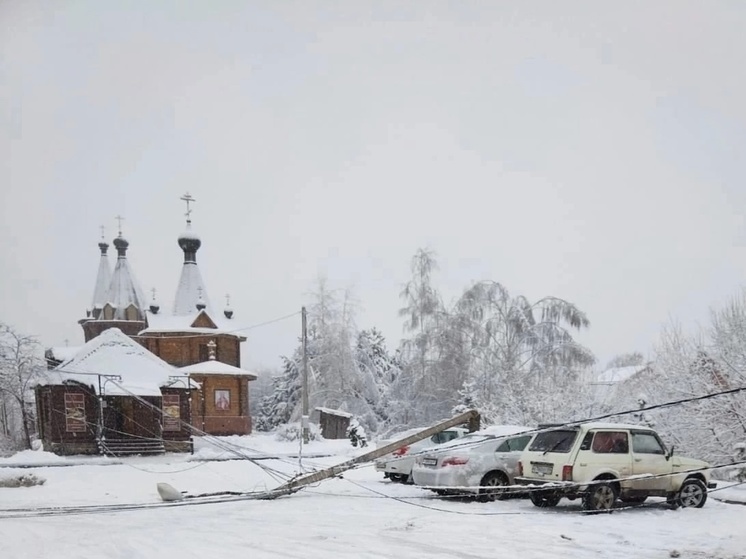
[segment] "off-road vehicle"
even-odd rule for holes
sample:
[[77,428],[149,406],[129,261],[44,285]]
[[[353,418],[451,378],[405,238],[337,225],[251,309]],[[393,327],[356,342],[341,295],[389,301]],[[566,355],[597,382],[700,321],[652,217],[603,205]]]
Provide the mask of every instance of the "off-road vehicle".
[[709,465],[702,461],[675,455],[672,448],[668,451],[656,432],[645,426],[608,423],[589,423],[571,427],[563,427],[539,432],[521,455],[516,483],[530,486],[529,495],[534,505],[541,507],[555,507],[562,497],[582,499],[583,508],[593,511],[611,509],[618,499],[627,504],[641,504],[650,496],[666,497],[671,506],[701,507],[706,503],[708,489],[717,486],[710,479]]

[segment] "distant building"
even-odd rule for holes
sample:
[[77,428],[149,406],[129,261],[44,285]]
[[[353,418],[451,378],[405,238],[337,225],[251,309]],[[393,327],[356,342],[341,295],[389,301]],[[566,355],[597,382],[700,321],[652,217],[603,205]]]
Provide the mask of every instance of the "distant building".
[[623,409],[619,406],[624,402],[628,406],[632,397],[629,392],[632,386],[639,388],[639,380],[651,371],[651,364],[610,368],[598,374],[590,383],[596,410],[610,410]]

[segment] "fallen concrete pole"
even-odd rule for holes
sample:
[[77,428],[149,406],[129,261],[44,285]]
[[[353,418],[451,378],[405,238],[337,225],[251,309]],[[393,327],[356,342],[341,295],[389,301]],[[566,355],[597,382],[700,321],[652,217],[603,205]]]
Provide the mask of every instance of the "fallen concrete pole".
[[429,437],[444,430],[457,425],[469,423],[471,431],[478,429],[480,416],[477,410],[470,410],[425,429],[412,435],[356,457],[350,460],[323,470],[311,473],[291,480],[272,491],[275,496],[294,492],[307,485],[337,476],[351,469],[360,464],[374,460],[391,452],[403,446],[411,444]]
[[211,497],[241,498],[267,500],[294,493],[306,486],[327,479],[338,476],[360,464],[374,460],[391,452],[403,446],[411,444],[429,437],[444,430],[457,425],[468,423],[470,431],[475,431],[479,429],[480,415],[475,409],[463,413],[424,429],[414,434],[363,454],[355,458],[332,467],[295,478],[276,488],[265,492],[245,493],[229,492],[229,491],[191,495],[180,491],[167,483],[158,483],[157,488],[159,495],[164,502],[170,502]]

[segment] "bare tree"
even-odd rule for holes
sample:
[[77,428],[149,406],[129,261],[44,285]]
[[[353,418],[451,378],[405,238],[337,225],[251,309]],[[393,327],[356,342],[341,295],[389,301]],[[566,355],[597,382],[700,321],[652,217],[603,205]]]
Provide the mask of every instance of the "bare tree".
[[31,436],[34,430],[35,414],[34,410],[33,389],[34,384],[44,370],[41,347],[35,337],[21,334],[10,326],[0,323],[0,393],[5,404],[4,409],[6,426],[12,425],[12,416],[16,415],[20,417],[20,432],[10,434],[22,440],[26,448],[31,448]]

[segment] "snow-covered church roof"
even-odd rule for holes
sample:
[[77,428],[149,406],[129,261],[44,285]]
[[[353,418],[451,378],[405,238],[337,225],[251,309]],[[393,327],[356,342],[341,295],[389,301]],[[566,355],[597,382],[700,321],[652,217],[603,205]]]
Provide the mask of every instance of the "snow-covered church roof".
[[255,380],[258,378],[257,374],[213,359],[179,368],[180,373],[187,375],[221,375],[244,376],[251,380]]
[[159,312],[155,313],[150,310],[146,312],[148,326],[138,334],[145,337],[147,334],[176,333],[194,334],[231,335],[243,341],[247,339],[237,329],[236,323],[220,316],[215,316],[204,309],[199,311],[195,309],[192,313],[185,315],[170,315]]
[[173,376],[181,374],[178,369],[162,360],[116,328],[109,328],[80,348],[76,355],[45,374],[46,380],[41,383],[57,385],[72,381],[91,386],[95,393],[99,393],[99,374],[117,378],[101,378],[102,391],[103,395],[116,396],[136,395],[141,396],[161,396],[160,387],[173,384]]
[[171,333],[200,334],[223,334],[232,335],[243,341],[247,339],[237,331],[236,323],[230,319],[233,314],[228,304],[223,314],[216,313],[211,305],[206,288],[196,261],[196,254],[201,246],[201,238],[191,229],[191,221],[187,219],[187,229],[178,238],[178,243],[184,254],[184,259],[176,292],[172,314],[164,313],[158,306],[152,306],[146,312],[147,327],[138,334],[141,335]]
[[174,302],[173,315],[190,315],[198,308],[212,310],[200,271],[196,261],[196,254],[201,245],[201,239],[191,230],[191,223],[187,221],[187,230],[179,236],[178,242],[184,253],[184,260]]
[[126,255],[129,244],[123,237],[119,236],[113,242],[118,254],[117,262],[115,266],[107,296],[107,302],[114,307],[114,320],[133,320],[126,315],[126,308],[133,304],[137,311],[137,320],[144,320],[144,311],[146,307],[145,297],[130,268]]
[[111,278],[112,274],[110,264],[108,259],[107,252],[109,245],[103,241],[98,244],[101,253],[94,291],[92,305],[91,309],[102,309],[108,300],[108,293],[111,282]]

